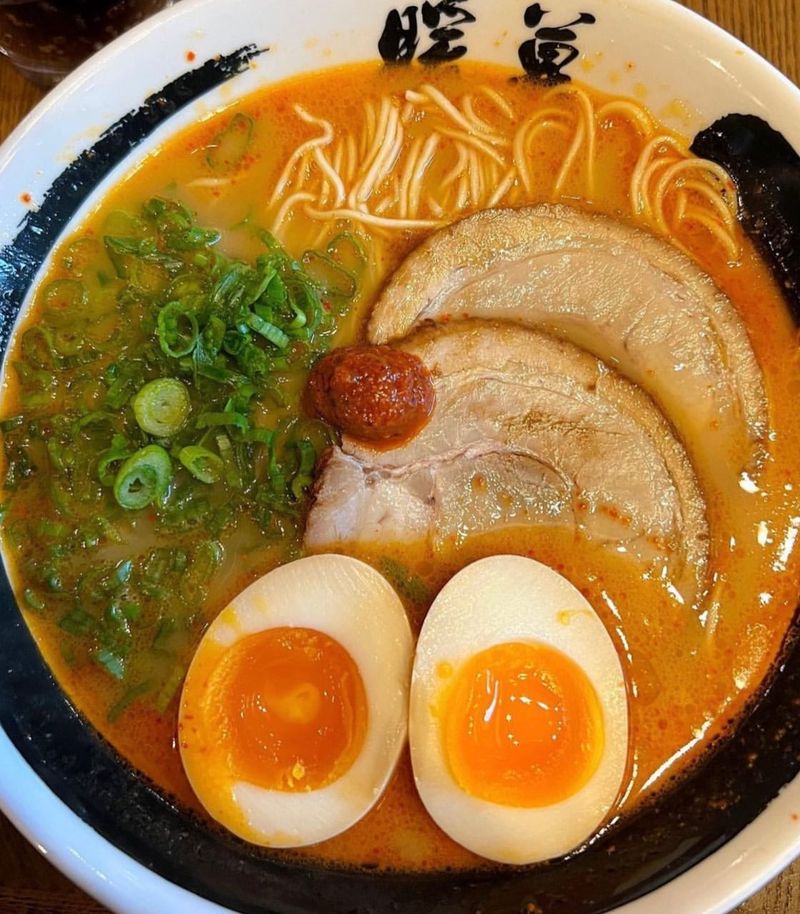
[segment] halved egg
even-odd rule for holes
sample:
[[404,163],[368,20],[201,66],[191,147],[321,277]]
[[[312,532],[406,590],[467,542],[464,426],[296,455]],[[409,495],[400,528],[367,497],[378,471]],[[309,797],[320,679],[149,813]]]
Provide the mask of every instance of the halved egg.
[[276,569],[249,586],[211,623],[196,652],[181,695],[179,741],[183,765],[196,795],[213,818],[244,839],[264,846],[289,847],[316,843],[344,831],[365,815],[380,797],[393,772],[406,737],[408,692],[413,644],[405,609],[393,589],[379,573],[360,561],[340,555],[319,555],[298,560]]
[[606,819],[620,792],[626,770],[628,751],[628,719],[626,683],[617,652],[604,626],[588,602],[568,581],[543,564],[520,556],[494,556],[473,563],[453,577],[433,602],[419,637],[412,676],[409,729],[412,764],[418,792],[431,817],[453,839],[475,853],[499,862],[525,864],[563,855],[586,841]]

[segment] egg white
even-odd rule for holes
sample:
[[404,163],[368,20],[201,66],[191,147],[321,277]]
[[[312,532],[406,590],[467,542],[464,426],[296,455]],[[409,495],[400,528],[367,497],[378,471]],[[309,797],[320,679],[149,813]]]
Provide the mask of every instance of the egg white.
[[[607,817],[618,796],[626,771],[628,751],[628,716],[626,683],[617,652],[604,626],[589,603],[568,581],[543,564],[520,556],[494,556],[473,563],[452,578],[434,601],[419,636],[412,676],[409,728],[411,755],[417,790],[432,819],[453,839],[478,855],[503,863],[527,864],[566,854],[590,838]],[[604,747],[599,766],[587,783],[573,795],[549,806],[526,808],[501,805],[469,795],[455,781],[445,756],[437,706],[445,681],[438,672],[447,664],[455,677],[461,665],[480,651],[505,642],[539,642],[563,652],[581,667],[596,690],[602,711],[604,730]]]
[[[303,627],[316,630],[334,639],[350,654],[362,678],[367,704],[367,725],[362,748],[352,765],[339,779],[321,788],[305,792],[289,792],[265,788],[222,773],[209,771],[182,749],[183,763],[195,793],[212,816],[247,841],[270,847],[298,847],[316,843],[345,831],[366,814],[381,796],[396,766],[407,735],[407,707],[413,640],[404,607],[390,584],[367,564],[342,555],[319,555],[301,559],[275,569],[249,586],[228,605],[207,630],[195,655],[196,659],[208,641],[228,648],[247,635],[278,627]],[[191,738],[193,708],[186,702],[186,688],[181,703],[181,729]],[[242,815],[225,817],[231,801]]]

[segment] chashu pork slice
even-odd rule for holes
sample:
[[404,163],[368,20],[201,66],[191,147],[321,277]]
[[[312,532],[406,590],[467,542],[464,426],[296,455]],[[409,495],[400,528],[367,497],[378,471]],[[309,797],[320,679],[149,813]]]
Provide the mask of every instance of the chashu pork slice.
[[422,322],[461,318],[506,320],[546,331],[592,352],[650,394],[694,453],[711,454],[738,472],[760,456],[768,419],[762,376],[743,323],[731,302],[687,256],[657,237],[601,215],[589,215],[566,206],[540,205],[530,208],[485,210],[438,231],[412,252],[396,272],[374,308],[367,332],[370,342],[383,343],[402,338]]
[[708,558],[708,533],[704,502],[687,455],[664,418],[646,395],[582,349],[542,333],[510,325],[483,321],[464,321],[421,330],[401,346],[419,356],[432,373],[437,401],[430,422],[412,440],[393,450],[379,450],[346,437],[321,468],[305,533],[306,546],[315,551],[350,541],[377,543],[427,541],[435,547],[498,527],[533,524],[572,527],[592,540],[629,555],[680,592],[687,603],[694,603],[704,589]]

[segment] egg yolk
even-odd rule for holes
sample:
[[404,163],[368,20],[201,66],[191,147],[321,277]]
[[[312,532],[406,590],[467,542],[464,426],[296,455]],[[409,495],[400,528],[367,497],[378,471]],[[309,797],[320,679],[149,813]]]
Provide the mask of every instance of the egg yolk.
[[598,767],[604,748],[603,716],[597,693],[583,670],[563,653],[545,644],[516,642],[495,645],[471,657],[456,673],[439,710],[445,755],[454,779],[465,792],[483,800],[514,807],[537,807],[554,804],[574,794],[586,783]]
[[204,712],[217,741],[227,751],[229,768],[241,779],[269,789],[297,791],[317,789],[335,781],[348,770],[360,752],[367,727],[367,703],[362,679],[353,659],[340,643],[321,632],[307,628],[281,627],[258,632],[241,639],[223,653],[211,675],[205,695]]

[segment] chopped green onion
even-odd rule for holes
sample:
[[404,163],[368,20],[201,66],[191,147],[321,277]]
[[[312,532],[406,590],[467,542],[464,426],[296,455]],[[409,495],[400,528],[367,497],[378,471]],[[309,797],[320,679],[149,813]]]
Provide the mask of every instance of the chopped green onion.
[[367,253],[361,240],[351,232],[342,232],[333,238],[329,243],[326,249],[327,254],[331,256],[349,272],[355,274],[359,274],[367,264]]
[[221,351],[226,330],[225,322],[213,314],[209,319],[201,334],[197,345],[194,351],[194,358],[196,363],[212,363]]
[[19,397],[24,408],[35,410],[51,406],[57,395],[57,377],[50,371],[32,369],[26,362],[13,362],[13,366],[20,378],[22,387]]
[[249,307],[256,304],[263,296],[270,297],[269,289],[276,283],[280,283],[281,281],[274,266],[267,264],[263,264],[259,262],[256,267],[264,267],[261,271],[254,274],[248,283],[242,301],[243,305]]
[[223,348],[228,354],[234,356],[238,355],[247,342],[247,336],[238,332],[239,331],[230,330],[225,333],[223,340]]
[[39,595],[35,591],[30,588],[26,588],[23,595],[26,603],[32,610],[40,611],[45,608],[45,603]]
[[290,323],[287,325],[289,330],[296,331],[306,327],[308,322],[308,318],[304,311],[292,300],[288,303],[294,315]]
[[170,653],[172,639],[177,627],[174,617],[166,616],[160,623],[152,642],[152,646],[155,651],[162,653]]
[[288,406],[289,401],[283,391],[273,381],[272,383],[268,382],[265,386],[265,392],[274,402],[279,407],[284,408]]
[[152,690],[154,683],[150,680],[146,680],[127,689],[120,698],[109,709],[107,713],[107,722],[114,723],[118,720],[131,704]]
[[207,296],[209,287],[208,279],[201,273],[191,271],[181,273],[174,278],[165,294],[168,301],[200,302]]
[[322,322],[323,311],[319,297],[313,286],[306,282],[301,282],[292,287],[296,305],[301,308],[306,316],[306,322],[303,327],[309,335],[316,331]]
[[128,510],[139,510],[163,498],[167,491],[172,478],[172,464],[168,453],[162,448],[156,445],[150,445],[139,450],[122,464],[114,482],[114,495],[119,505]]
[[286,285],[281,276],[273,271],[272,275],[265,287],[260,296],[260,302],[256,303],[256,311],[260,313],[260,308],[266,309],[274,313],[278,312],[288,301],[288,290]]
[[64,326],[73,323],[81,313],[88,300],[88,294],[86,288],[78,281],[71,279],[59,279],[49,284],[42,292],[43,312],[44,321],[53,326]]
[[303,254],[302,261],[307,273],[324,294],[349,299],[354,297],[358,289],[358,283],[355,275],[343,266],[328,254],[310,250]]
[[156,240],[152,238],[140,238],[110,235],[104,236],[104,242],[107,254],[113,265],[118,279],[126,279],[130,277],[133,265],[137,262],[135,258],[158,258]]
[[198,364],[196,370],[198,375],[202,377],[207,378],[220,384],[239,384],[245,379],[243,375],[214,365],[202,364]]
[[243,291],[243,276],[248,268],[243,264],[233,262],[217,281],[211,293],[210,302],[213,307],[230,307],[237,303]]
[[132,568],[132,563],[128,559],[116,565],[105,563],[96,564],[82,575],[77,586],[77,594],[83,607],[87,607],[107,602],[109,596],[119,591],[130,575]]
[[236,359],[237,363],[244,373],[249,377],[259,378],[268,372],[269,368],[269,361],[264,350],[253,344],[250,340],[245,338],[242,346],[236,354]]
[[116,567],[112,576],[112,585],[120,587],[127,583],[130,578],[133,568],[133,562],[130,560],[122,560]]
[[[123,537],[117,527],[113,524],[104,516],[100,516],[95,519],[94,525],[98,533],[98,541],[104,540],[113,543],[122,543]],[[113,477],[109,484],[113,486]]]
[[169,277],[165,268],[160,264],[147,259],[137,259],[132,261],[128,269],[129,288],[145,295],[155,295],[163,291],[169,281]]
[[104,238],[104,242],[107,248],[118,254],[122,254],[137,257],[146,257],[157,253],[157,246],[155,238],[137,238],[120,236],[106,235]]
[[216,437],[217,445],[219,449],[222,460],[227,484],[234,488],[241,488],[242,484],[241,476],[230,440],[227,435],[221,434]]
[[423,580],[419,577],[410,573],[408,569],[400,562],[388,556],[383,558],[380,570],[400,593],[417,606],[424,603],[429,599],[428,589]]
[[190,251],[216,244],[221,239],[221,232],[214,230],[206,230],[196,227],[190,227],[183,229],[164,232],[171,248],[177,251]]
[[284,491],[286,487],[286,475],[283,470],[278,461],[278,442],[277,435],[274,435],[269,444],[268,470],[268,474],[273,493],[280,496],[284,496]]
[[133,452],[128,445],[127,440],[121,436],[114,436],[112,439],[112,446],[108,449],[102,452],[98,460],[97,467],[97,474],[100,481],[103,485],[109,486],[113,486],[116,476],[115,465],[131,456]]
[[72,645],[65,639],[61,639],[59,643],[59,650],[62,657],[66,664],[72,668],[75,664],[77,659]]
[[291,491],[296,501],[300,501],[306,491],[313,482],[313,472],[316,461],[316,451],[309,440],[299,440],[295,445],[299,455],[299,466],[291,484]]
[[128,621],[136,621],[141,615],[142,609],[140,605],[136,603],[126,601],[119,604],[119,610]]
[[211,579],[213,573],[223,560],[224,550],[221,544],[214,540],[206,540],[199,544],[195,552],[191,570],[192,577],[204,582]]
[[206,160],[211,170],[220,175],[228,175],[240,168],[252,139],[254,124],[253,119],[241,112],[236,112],[228,124],[212,141],[206,155]]
[[25,421],[24,416],[18,415],[0,421],[0,431],[6,433],[16,428],[19,428]]
[[75,276],[80,278],[97,258],[100,248],[98,241],[93,238],[85,236],[77,239],[70,244],[63,259],[64,267]]
[[284,349],[289,345],[290,339],[288,335],[276,325],[264,319],[257,314],[253,313],[248,315],[246,323],[252,329],[280,349]]
[[92,652],[92,658],[114,678],[120,680],[124,679],[125,671],[125,659],[118,653],[108,648],[102,647]]
[[256,386],[250,383],[244,383],[239,386],[225,406],[225,410],[232,410],[236,412],[245,413],[249,408],[251,399],[258,393]]
[[58,593],[63,590],[63,583],[59,574],[55,572],[51,572],[46,575],[44,579],[45,584],[51,592]]
[[144,379],[142,366],[135,362],[122,362],[109,365],[105,373],[104,379],[108,387],[105,399],[106,406],[116,410],[120,409],[127,403],[135,389],[141,386]]
[[68,527],[60,522],[54,521],[48,518],[42,518],[37,525],[37,531],[40,536],[52,538],[58,540],[63,539],[68,535],[69,531]]
[[165,355],[175,358],[180,358],[191,353],[197,344],[199,333],[199,327],[197,319],[194,313],[179,302],[173,301],[164,306],[158,313],[157,324],[157,334],[160,347]]
[[115,418],[113,415],[107,412],[98,410],[89,413],[83,416],[74,423],[77,430],[83,430],[91,425],[100,425],[104,423],[108,423],[113,425]]
[[198,429],[202,429],[220,426],[234,426],[244,431],[249,428],[249,422],[246,416],[240,413],[229,411],[211,412],[201,414],[198,418],[196,424]]
[[164,438],[177,434],[185,423],[192,408],[188,388],[180,381],[173,378],[160,378],[145,385],[135,396],[132,404],[137,423],[146,433],[158,438]]
[[108,214],[103,223],[103,230],[106,235],[123,236],[131,240],[135,240],[142,237],[147,232],[147,225],[145,221],[138,216],[122,210],[114,210]]
[[193,477],[204,483],[211,484],[221,480],[225,468],[223,460],[217,455],[203,447],[192,445],[181,448],[177,457],[182,465],[191,473]]
[[21,348],[23,355],[28,362],[38,368],[53,370],[63,368],[63,360],[54,347],[53,336],[49,330],[41,326],[34,326],[24,332],[21,342]]
[[125,639],[130,638],[130,629],[129,620],[122,611],[121,607],[116,603],[112,603],[105,612],[105,634],[107,635],[112,631],[119,637]]
[[78,636],[85,636],[96,631],[98,627],[98,622],[93,616],[78,607],[74,609],[62,616],[58,623],[61,628],[71,634]]
[[275,431],[273,430],[262,428],[254,428],[244,432],[244,439],[247,441],[251,441],[261,443],[270,446],[272,443],[275,436]]
[[176,664],[170,672],[161,687],[155,701],[155,705],[157,710],[160,714],[164,714],[177,692],[186,674],[186,666],[183,664]]

